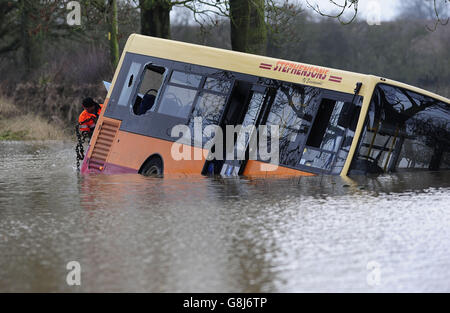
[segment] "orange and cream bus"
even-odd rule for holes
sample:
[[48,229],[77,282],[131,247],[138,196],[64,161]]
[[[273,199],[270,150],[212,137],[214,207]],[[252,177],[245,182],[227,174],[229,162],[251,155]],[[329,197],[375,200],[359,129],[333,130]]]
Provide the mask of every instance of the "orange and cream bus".
[[[82,166],[82,173],[140,173],[146,175],[201,175],[288,176],[328,174],[343,175],[392,172],[411,169],[430,170],[450,169],[450,103],[448,99],[418,88],[384,78],[300,63],[133,34],[128,39],[109,90]],[[223,144],[231,142],[234,148],[239,137],[239,126],[253,125],[259,132],[248,132],[240,149],[246,150],[243,158],[229,158],[230,146]],[[256,137],[265,140],[267,145],[276,139],[278,146],[276,150],[265,147],[265,152],[276,151],[276,157],[266,158],[258,150],[255,154],[249,144]],[[176,127],[197,135],[192,138],[182,132],[174,131]],[[208,126],[214,126],[215,132],[207,131]],[[227,132],[230,126],[236,127],[234,132]],[[220,140],[214,141],[217,133],[221,133]],[[195,124],[200,119],[201,127]]]

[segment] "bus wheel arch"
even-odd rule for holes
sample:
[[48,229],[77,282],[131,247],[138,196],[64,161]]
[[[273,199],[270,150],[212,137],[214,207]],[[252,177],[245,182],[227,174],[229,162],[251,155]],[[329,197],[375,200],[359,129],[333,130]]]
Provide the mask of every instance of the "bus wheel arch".
[[150,156],[149,156],[142,165],[139,170],[138,173],[144,176],[155,177],[163,177],[164,171],[164,165],[163,158],[158,154],[154,154]]

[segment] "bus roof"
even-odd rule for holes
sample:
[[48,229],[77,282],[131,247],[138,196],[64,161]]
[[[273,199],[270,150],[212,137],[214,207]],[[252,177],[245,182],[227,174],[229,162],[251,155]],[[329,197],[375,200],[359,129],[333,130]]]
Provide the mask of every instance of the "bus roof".
[[363,95],[366,86],[378,83],[386,83],[411,90],[450,104],[449,99],[419,88],[395,81],[376,76],[357,73],[314,65],[290,61],[210,47],[136,34],[131,34],[123,51],[183,62],[252,75],[280,80],[349,93],[353,94],[357,82],[363,82],[363,87],[360,91]]

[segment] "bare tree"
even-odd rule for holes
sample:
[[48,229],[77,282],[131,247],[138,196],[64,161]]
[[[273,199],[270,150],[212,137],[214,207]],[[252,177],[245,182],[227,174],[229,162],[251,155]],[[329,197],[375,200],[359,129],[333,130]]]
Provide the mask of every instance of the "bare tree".
[[178,1],[170,0],[133,0],[139,7],[141,15],[141,34],[163,38],[170,38],[170,13],[174,7],[183,7],[193,12],[194,20],[200,23],[204,23],[206,19],[213,19],[213,16],[218,15],[226,16],[228,11],[228,1],[226,0],[209,1],[201,0],[182,0]]
[[15,22],[15,12],[18,7],[18,3],[5,0],[0,0],[0,37],[1,41],[0,48],[0,54],[16,50],[20,45],[20,37],[11,34],[18,30],[18,26]]
[[182,0],[178,1],[170,0],[139,0],[139,6],[141,14],[141,33],[147,35],[165,38],[170,38],[170,12],[175,7],[182,7],[192,12],[192,15],[195,21],[202,26],[206,24],[217,24],[219,18],[226,17],[230,19],[232,49],[238,51],[265,54],[267,38],[267,31],[265,19],[265,0],[217,0],[213,1],[199,0]]
[[[340,23],[345,24],[349,24],[353,22],[357,17],[358,11],[359,0],[343,0],[338,2],[337,0],[329,0],[334,5],[337,10],[337,13],[326,13],[322,10],[317,2],[311,3],[312,0],[306,0],[307,5],[317,13],[322,16],[338,19]],[[348,18],[344,15],[348,12],[350,12],[350,18]]]
[[264,0],[229,0],[230,10],[230,14],[229,12],[231,31],[231,39],[232,49],[236,51],[246,52],[258,54],[266,54],[267,38],[267,29],[265,19],[265,5]]
[[276,56],[282,58],[288,58],[287,54],[291,51],[299,50],[298,47],[299,43],[304,39],[304,33],[298,29],[304,27],[300,24],[306,20],[306,15],[301,16],[304,11],[302,7],[289,2],[288,0],[284,0],[284,2],[268,1],[266,8],[266,20],[268,37],[267,50],[267,55],[272,56]]
[[447,25],[449,21],[450,10],[450,6],[448,6],[448,0],[408,0],[400,3],[400,18],[420,20],[424,20],[428,21],[433,20],[433,26],[426,25],[429,30],[436,30],[438,25]]
[[119,60],[119,53],[118,30],[118,21],[117,4],[117,0],[109,0],[109,22],[110,30],[109,34],[110,50],[110,57],[112,68],[116,68],[118,64]]
[[27,73],[41,65],[41,58],[43,50],[43,43],[48,38],[61,38],[67,34],[68,27],[61,18],[62,12],[65,8],[64,4],[66,0],[44,0],[40,1],[32,0],[0,0],[0,37],[2,44],[0,44],[0,53],[4,53],[16,50],[21,48],[22,54],[22,59]]
[[[431,27],[426,27],[433,32],[440,25],[447,25],[449,21],[448,13],[450,0],[413,0],[402,2],[402,7],[407,9],[407,14],[412,14],[413,17],[418,17],[434,19],[434,25]],[[337,13],[325,13],[316,2],[311,2],[315,0],[306,0],[307,5],[321,16],[329,17],[338,19],[343,24],[347,24],[351,23],[356,19],[358,12],[358,6],[361,0],[330,0],[337,10]],[[348,18],[346,13],[351,14]]]

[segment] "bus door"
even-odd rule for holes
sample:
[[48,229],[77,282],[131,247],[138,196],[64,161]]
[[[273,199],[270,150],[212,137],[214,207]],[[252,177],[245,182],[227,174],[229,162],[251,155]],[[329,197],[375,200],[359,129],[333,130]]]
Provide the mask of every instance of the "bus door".
[[313,169],[320,173],[328,173],[339,174],[344,166],[353,139],[357,121],[359,116],[361,106],[362,98],[358,96],[354,96],[337,92],[323,91],[320,102],[314,115],[308,133],[307,139],[302,148],[302,154],[300,162],[300,166]]
[[[268,103],[272,97],[271,88],[253,84],[249,91],[239,123],[235,124],[234,132],[233,134],[234,138],[227,138],[225,160],[222,166],[220,173],[223,176],[239,176],[244,170],[246,163],[250,156],[256,157],[257,150],[256,146],[257,140],[257,130],[259,125],[266,110]],[[229,144],[229,140],[233,140],[233,144]]]

